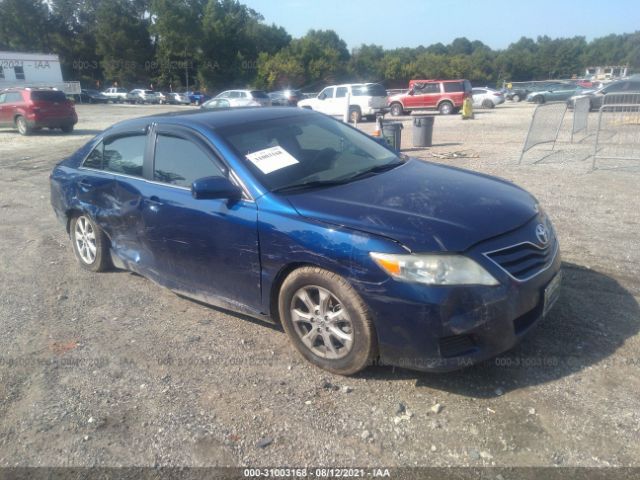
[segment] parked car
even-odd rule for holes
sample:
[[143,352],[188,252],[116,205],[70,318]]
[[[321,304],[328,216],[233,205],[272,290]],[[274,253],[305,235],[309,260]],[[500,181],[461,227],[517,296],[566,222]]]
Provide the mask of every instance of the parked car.
[[212,98],[211,97],[211,96],[205,94],[199,91],[187,91],[189,92],[184,92],[183,96],[184,95],[189,98],[189,100],[191,104],[200,105]]
[[389,97],[388,102],[390,111],[393,116],[397,116],[409,113],[414,110],[436,109],[442,114],[449,114],[457,112],[462,106],[464,99],[471,96],[472,88],[470,82],[464,79],[457,80],[411,80],[409,84],[409,90],[407,93],[394,95]]
[[182,93],[172,92],[168,92],[170,93],[165,93],[166,103],[177,105],[190,105],[191,103],[190,98],[186,94]]
[[285,90],[276,91],[268,93],[268,95],[271,100],[273,106],[297,106],[298,102],[304,99],[305,97],[300,90],[287,89]]
[[256,101],[252,99],[236,98],[214,98],[209,100],[200,106],[201,109],[219,109],[239,107],[261,107],[262,105]]
[[51,204],[70,236],[76,258],[82,268],[98,272],[114,266],[138,273],[185,296],[282,324],[295,348],[311,363],[337,374],[353,374],[378,359],[381,363],[426,370],[451,370],[509,351],[550,309],[558,297],[561,263],[557,238],[550,220],[533,196],[512,183],[470,171],[397,155],[364,133],[325,115],[300,109],[260,108],[194,112],[189,115],[160,115],[128,120],[109,128],[56,166],[51,173]]
[[75,96],[76,101],[83,103],[88,103],[92,104],[97,103],[107,103],[111,100],[107,96],[96,90],[86,89],[82,89],[80,94]]
[[548,81],[519,82],[517,86],[513,86],[505,91],[505,98],[515,102],[519,102],[526,99],[530,93],[547,90],[556,86],[562,86],[563,82],[553,81]]
[[128,91],[126,89],[117,87],[112,87],[107,89],[102,92],[104,96],[105,96],[111,101],[115,103],[126,102],[127,98]]
[[0,126],[17,128],[21,135],[28,135],[35,130],[46,128],[52,129],[59,128],[66,133],[72,132],[78,119],[73,103],[65,95],[62,91],[48,89],[26,88],[10,88],[0,92]]
[[156,104],[160,103],[160,99],[161,97],[159,93],[151,90],[139,89],[134,89],[127,94],[127,102],[134,104],[134,103],[145,104]]
[[568,103],[572,109],[578,96],[586,95],[590,98],[590,110],[599,110],[603,104],[605,96],[610,95],[606,103],[615,104],[619,104],[624,103],[629,100],[622,94],[631,93],[635,93],[640,94],[640,78],[622,80],[610,83],[600,89],[584,91],[569,98]]
[[263,90],[228,90],[220,93],[213,98],[218,99],[225,99],[229,101],[231,107],[246,106],[256,106],[257,103],[260,106],[271,106],[271,101],[268,95]]
[[547,90],[532,92],[527,97],[527,101],[540,104],[550,101],[565,101],[575,95],[580,95],[586,92],[592,91],[579,85],[567,83],[565,84],[558,84],[547,87]]
[[478,108],[493,108],[496,106],[505,102],[505,97],[503,93],[499,91],[485,87],[486,88],[473,88],[472,93],[473,107]]
[[347,104],[345,100],[349,94],[349,117],[350,121],[359,122],[363,117],[371,119],[377,114],[386,111],[386,105],[387,93],[385,89],[382,85],[375,83],[360,83],[358,84],[348,84],[329,86],[325,88],[314,98],[299,100],[298,107],[315,110],[329,115],[338,116],[344,115]]

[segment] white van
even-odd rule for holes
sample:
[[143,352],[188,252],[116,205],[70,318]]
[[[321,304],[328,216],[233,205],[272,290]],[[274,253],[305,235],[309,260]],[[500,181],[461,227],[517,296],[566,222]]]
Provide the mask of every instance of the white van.
[[344,115],[346,108],[346,99],[349,95],[349,120],[355,122],[360,121],[364,117],[373,118],[376,113],[384,111],[387,105],[387,93],[385,89],[382,85],[375,83],[361,83],[357,84],[348,84],[329,86],[325,88],[314,98],[302,100],[298,102],[298,107],[306,108],[330,115],[335,116],[339,116]]

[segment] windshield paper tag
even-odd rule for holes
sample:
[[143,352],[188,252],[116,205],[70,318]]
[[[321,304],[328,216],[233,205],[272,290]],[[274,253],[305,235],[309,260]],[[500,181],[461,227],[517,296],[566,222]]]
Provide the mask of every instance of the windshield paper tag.
[[246,157],[250,161],[265,174],[268,174],[294,164],[299,163],[298,160],[291,155],[280,146],[277,146],[247,154]]

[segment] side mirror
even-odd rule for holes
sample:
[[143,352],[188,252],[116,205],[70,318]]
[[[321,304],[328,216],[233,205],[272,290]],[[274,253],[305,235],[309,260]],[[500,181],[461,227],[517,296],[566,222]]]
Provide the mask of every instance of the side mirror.
[[415,94],[415,93],[414,89],[410,89],[407,93],[411,96]]
[[193,198],[198,199],[222,199],[239,200],[242,196],[242,192],[240,188],[235,185],[226,177],[206,177],[195,180],[192,184],[191,191]]
[[322,93],[320,94],[319,94],[317,98],[320,100],[324,100],[326,98],[326,94]]

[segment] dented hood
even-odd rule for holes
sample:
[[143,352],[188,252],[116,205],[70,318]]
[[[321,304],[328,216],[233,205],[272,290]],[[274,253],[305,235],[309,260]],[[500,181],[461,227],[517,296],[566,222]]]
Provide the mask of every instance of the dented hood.
[[387,237],[399,242],[414,252],[450,251],[461,252],[479,242],[514,229],[524,224],[537,214],[537,202],[529,193],[508,182],[472,172],[416,160],[409,160],[405,164],[386,172],[343,185],[288,195],[288,199],[300,215],[329,223]]

